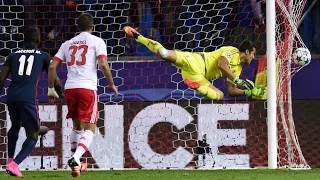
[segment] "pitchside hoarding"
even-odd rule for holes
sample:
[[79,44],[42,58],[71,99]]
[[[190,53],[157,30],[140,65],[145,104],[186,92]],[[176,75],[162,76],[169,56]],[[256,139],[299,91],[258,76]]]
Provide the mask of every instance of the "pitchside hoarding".
[[[267,164],[266,151],[266,146],[262,147],[256,143],[266,141],[266,137],[265,114],[263,103],[252,102],[248,103],[244,102],[229,104],[217,104],[182,101],[177,104],[173,102],[124,102],[117,105],[100,105],[99,123],[92,146],[87,154],[89,164],[93,164],[98,168],[180,168],[197,166],[211,168],[248,168],[252,165],[263,165]],[[72,121],[59,118],[66,116],[66,105],[39,105],[40,116],[44,125],[48,126],[50,130],[44,141],[44,164],[47,169],[64,168],[68,159],[71,155],[69,139],[72,128]],[[32,169],[40,167],[40,151],[39,147],[20,167]],[[202,141],[204,138],[212,150],[204,155],[196,148],[200,146],[198,140]],[[20,131],[17,152],[25,139],[24,131]],[[265,154],[265,157],[254,158],[255,154]],[[4,119],[10,118],[7,113]],[[6,127],[10,127],[9,120]],[[256,122],[252,125],[250,121]]]
[[[267,132],[265,102],[242,98],[231,98],[227,96],[227,100],[223,102],[213,102],[202,99],[192,91],[186,89],[177,70],[169,64],[164,62],[124,63],[112,63],[113,73],[121,94],[118,98],[112,98],[105,87],[99,86],[100,102],[106,102],[99,104],[99,120],[93,144],[85,156],[91,168],[182,168],[186,167],[225,168],[247,168],[255,166],[267,166]],[[71,156],[69,140],[72,124],[71,120],[65,120],[66,108],[64,102],[54,105],[46,104],[47,99],[46,94],[47,84],[45,74],[40,81],[38,90],[40,103],[39,110],[42,123],[51,129],[44,139],[44,149],[42,153],[39,147],[39,142],[34,152],[21,166],[22,168],[35,169],[40,168],[40,158],[43,153],[44,165],[46,169],[65,168],[67,159]],[[303,152],[310,165],[317,166],[320,161],[311,161],[316,157],[314,153],[320,150],[313,148],[311,152],[309,146],[315,147],[307,139],[313,139],[320,135],[316,129],[318,120],[311,108],[307,108],[310,101],[301,101],[293,110],[295,117],[299,117],[296,128]],[[6,162],[6,143],[5,136],[10,124],[9,117],[4,106],[0,106],[1,125],[0,132],[1,136],[0,141],[2,155],[0,161],[2,167]],[[242,76],[254,80],[256,61],[250,67],[246,67]],[[225,84],[224,80],[213,82],[225,92]],[[66,79],[65,68],[63,65],[58,74],[61,79]],[[25,131],[21,131],[17,152],[21,148]],[[301,70],[296,78],[304,77],[303,73],[313,72],[313,67],[307,71]],[[100,79],[99,84],[106,85],[106,79]],[[311,107],[316,107],[319,103],[313,101]],[[316,60],[314,64],[320,65]],[[310,93],[306,95],[310,98]]]

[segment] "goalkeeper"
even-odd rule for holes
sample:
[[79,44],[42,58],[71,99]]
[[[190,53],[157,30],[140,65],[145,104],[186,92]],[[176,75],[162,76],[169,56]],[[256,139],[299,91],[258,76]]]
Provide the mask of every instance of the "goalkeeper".
[[[130,38],[134,38],[138,42],[144,44],[149,50],[159,55],[163,59],[173,64],[181,70],[182,77],[186,86],[197,91],[206,98],[212,100],[223,100],[224,96],[223,92],[211,84],[211,81],[223,77],[227,77],[227,87],[230,96],[252,96],[261,97],[265,92],[265,87],[261,86],[255,86],[253,82],[239,78],[242,70],[242,64],[250,64],[255,55],[256,51],[255,47],[251,42],[246,40],[242,42],[238,49],[231,46],[224,46],[214,51],[210,52],[192,53],[194,52],[184,52],[176,50],[168,50],[159,43],[153,40],[146,38],[137,32],[133,27],[125,26],[123,30]],[[244,90],[237,88],[237,86],[244,88]]]

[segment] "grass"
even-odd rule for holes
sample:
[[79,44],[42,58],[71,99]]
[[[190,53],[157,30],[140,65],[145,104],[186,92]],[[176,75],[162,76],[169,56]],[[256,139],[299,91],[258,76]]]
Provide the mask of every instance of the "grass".
[[[254,170],[124,170],[92,171],[82,172],[81,177],[78,179],[85,180],[309,180],[320,179],[320,169],[304,170],[279,170],[258,169]],[[71,177],[71,172],[67,171],[23,171],[24,179],[31,180],[38,180],[51,179],[62,180],[75,179]],[[18,179],[15,177],[11,177],[7,175],[4,171],[0,171],[0,179]]]

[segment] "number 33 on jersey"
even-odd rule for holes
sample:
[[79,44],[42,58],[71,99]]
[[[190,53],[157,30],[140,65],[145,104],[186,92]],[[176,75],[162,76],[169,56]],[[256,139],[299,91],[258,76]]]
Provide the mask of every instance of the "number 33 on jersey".
[[97,90],[97,59],[103,57],[107,57],[106,45],[104,41],[100,38],[93,35],[87,32],[81,32],[80,34],[62,44],[59,50],[55,56],[54,56],[53,60],[57,61],[60,63],[64,62],[67,64],[68,76],[65,86],[65,89],[84,88],[93,90]]

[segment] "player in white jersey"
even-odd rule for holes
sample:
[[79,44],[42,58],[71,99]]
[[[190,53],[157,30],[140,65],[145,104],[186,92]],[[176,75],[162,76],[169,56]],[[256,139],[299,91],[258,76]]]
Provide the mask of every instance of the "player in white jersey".
[[97,90],[97,60],[101,70],[108,81],[110,90],[114,91],[114,92],[117,97],[118,92],[113,80],[109,65],[108,66],[107,59],[106,44],[102,39],[91,34],[93,23],[93,17],[87,13],[82,13],[78,19],[78,28],[81,33],[68,41],[64,42],[50,64],[48,76],[49,81],[48,96],[52,98],[58,97],[54,89],[54,78],[56,75],[56,69],[61,62],[66,62],[67,66],[67,80],[65,86],[65,96],[68,109],[67,118],[73,118],[73,130],[70,139],[71,147],[71,151],[74,152],[73,156],[69,159],[68,164],[72,170],[72,176],[79,177],[81,168],[80,158],[88,149],[92,141],[94,132],[95,132],[98,115]]

